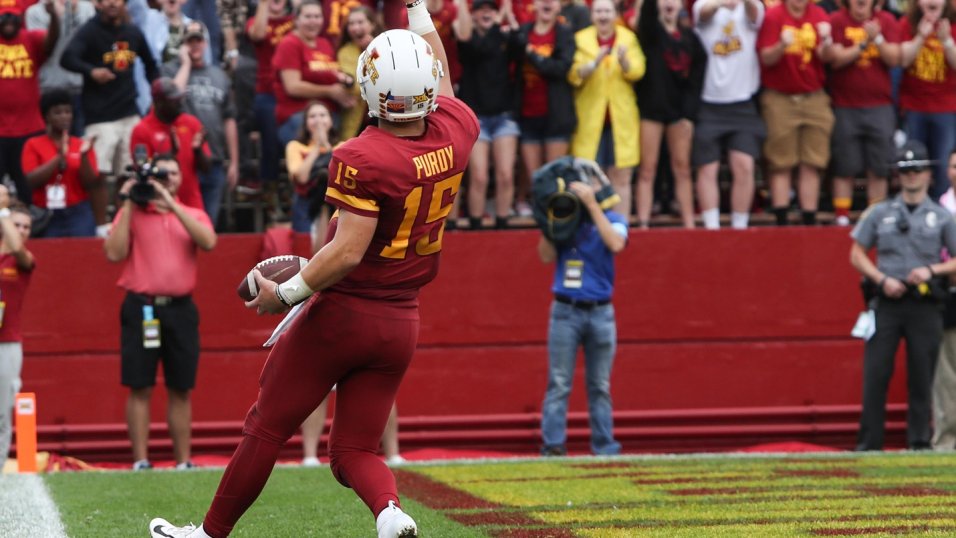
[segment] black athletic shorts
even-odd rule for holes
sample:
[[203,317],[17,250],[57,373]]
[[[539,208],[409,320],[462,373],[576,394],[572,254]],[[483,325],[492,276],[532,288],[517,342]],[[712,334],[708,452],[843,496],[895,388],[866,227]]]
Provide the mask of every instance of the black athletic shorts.
[[[157,364],[162,361],[166,387],[177,390],[189,390],[194,388],[199,356],[199,320],[198,309],[190,296],[172,298],[160,297],[156,298],[128,292],[121,308],[121,384],[134,389],[151,387],[156,384]],[[160,347],[151,349],[144,348],[143,315],[145,305],[152,305],[154,318],[160,321]]]

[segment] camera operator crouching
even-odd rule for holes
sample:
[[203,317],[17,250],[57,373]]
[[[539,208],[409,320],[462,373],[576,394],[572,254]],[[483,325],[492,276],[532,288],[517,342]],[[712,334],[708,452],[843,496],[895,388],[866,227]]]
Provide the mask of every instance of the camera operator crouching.
[[121,308],[121,380],[130,390],[127,406],[127,418],[135,471],[150,468],[147,452],[150,400],[155,381],[158,362],[162,361],[168,396],[168,421],[177,468],[190,468],[190,392],[194,386],[199,356],[198,312],[191,295],[196,285],[198,248],[207,251],[214,249],[217,238],[211,222],[203,210],[181,204],[177,196],[182,180],[181,168],[174,155],[158,155],[151,163],[138,163],[135,177],[126,180],[119,190],[121,204],[104,245],[107,258],[112,262],[126,262],[117,285],[128,291]]
[[[851,264],[876,288],[870,303],[872,325],[866,333],[863,370],[863,399],[857,450],[883,450],[886,397],[900,339],[905,337],[907,353],[908,412],[907,442],[910,449],[925,449],[931,446],[931,388],[942,335],[942,304],[947,292],[942,277],[956,273],[956,258],[942,262],[942,247],[956,253],[956,222],[951,215],[928,196],[927,192],[932,180],[932,162],[924,145],[917,141],[908,141],[900,150],[895,167],[899,173],[901,192],[895,197],[875,205],[866,211],[850,236],[854,239],[850,254]],[[877,253],[877,263],[873,263],[866,253],[874,247]]]

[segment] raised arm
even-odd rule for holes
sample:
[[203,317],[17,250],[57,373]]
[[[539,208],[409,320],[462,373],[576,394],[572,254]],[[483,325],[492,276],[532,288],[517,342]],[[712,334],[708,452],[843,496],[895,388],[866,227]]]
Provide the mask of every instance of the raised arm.
[[450,77],[449,68],[446,52],[429,13],[426,7],[426,0],[414,0],[406,5],[409,23],[409,30],[421,36],[431,47],[436,57],[441,63],[442,67],[446,71],[439,84],[439,95],[453,97],[454,93]]

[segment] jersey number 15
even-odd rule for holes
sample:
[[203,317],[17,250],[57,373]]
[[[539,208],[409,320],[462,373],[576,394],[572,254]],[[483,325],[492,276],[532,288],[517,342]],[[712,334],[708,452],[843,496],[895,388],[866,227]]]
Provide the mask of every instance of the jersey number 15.
[[[383,257],[393,259],[405,259],[413,226],[419,215],[420,210],[427,210],[425,217],[425,224],[429,224],[445,218],[451,210],[451,203],[444,204],[445,194],[449,192],[452,197],[458,192],[463,174],[459,173],[436,183],[433,188],[431,198],[423,209],[422,204],[423,186],[416,187],[406,196],[404,204],[405,211],[403,220],[396,234],[387,246],[383,248],[380,254]],[[444,228],[444,223],[442,223],[435,241],[430,240],[429,233],[423,236],[415,243],[415,251],[417,255],[422,256],[430,255],[441,251]]]

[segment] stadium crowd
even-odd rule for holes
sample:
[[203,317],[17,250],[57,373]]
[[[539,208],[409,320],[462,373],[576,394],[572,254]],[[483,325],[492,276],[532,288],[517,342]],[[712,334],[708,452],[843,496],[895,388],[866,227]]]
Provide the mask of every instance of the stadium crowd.
[[[733,179],[728,198],[731,226],[744,229],[753,210],[774,214],[777,224],[789,224],[789,209],[795,201],[803,224],[815,224],[820,204],[833,209],[836,224],[849,225],[856,179],[866,179],[865,205],[886,197],[894,137],[908,136],[926,143],[936,164],[931,194],[936,199],[947,189],[946,157],[956,143],[956,1],[914,0],[905,8],[885,0],[812,1],[706,0],[689,1],[575,0],[429,0],[428,7],[450,57],[446,70],[461,97],[479,116],[483,132],[471,156],[466,191],[455,211],[477,230],[488,216],[498,229],[531,215],[530,177],[545,163],[567,154],[598,161],[623,199],[616,209],[641,227],[649,227],[653,213],[675,211],[684,227],[720,227],[721,162]],[[354,136],[371,122],[354,80],[359,54],[382,29],[407,25],[401,0],[216,0],[43,0],[4,0],[0,5],[0,43],[2,47],[0,172],[33,211],[35,236],[106,236],[118,181],[132,160],[170,151],[183,162],[182,202],[205,209],[217,226],[224,196],[264,196],[273,220],[290,220],[296,231],[313,231],[325,218],[323,165],[332,146]],[[334,128],[305,117],[312,103],[320,103]],[[77,150],[84,139],[92,147],[81,158]]]

